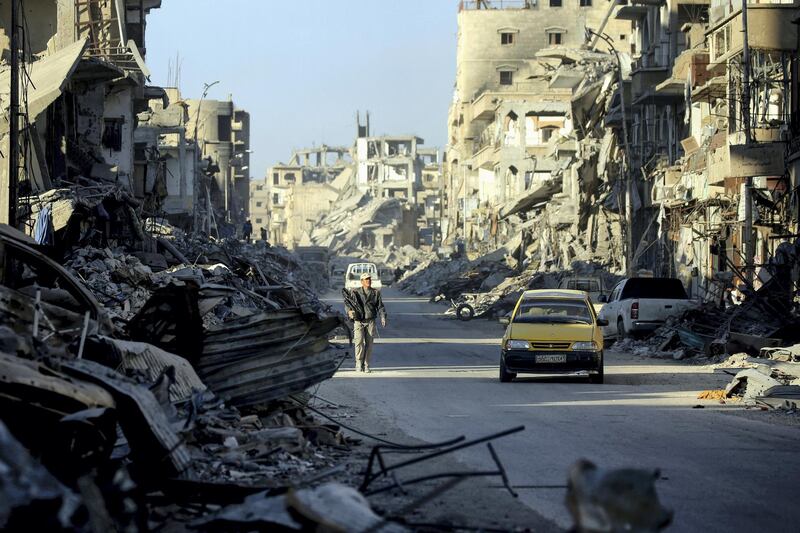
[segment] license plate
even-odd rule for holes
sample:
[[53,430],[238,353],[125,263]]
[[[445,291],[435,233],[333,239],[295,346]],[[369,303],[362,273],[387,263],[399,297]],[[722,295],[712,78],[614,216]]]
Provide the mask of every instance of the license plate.
[[536,363],[566,363],[566,354],[546,354],[544,355],[536,355]]

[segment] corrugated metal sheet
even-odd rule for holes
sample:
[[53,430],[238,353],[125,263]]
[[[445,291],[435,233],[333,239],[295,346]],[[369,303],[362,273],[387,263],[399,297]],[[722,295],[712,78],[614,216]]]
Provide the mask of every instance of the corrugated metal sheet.
[[116,352],[122,368],[143,370],[151,381],[155,381],[166,368],[171,366],[175,368],[175,382],[170,388],[170,401],[176,402],[188,399],[196,392],[204,391],[208,388],[200,379],[194,369],[186,359],[146,343],[113,339],[108,337],[99,337],[100,341],[109,344]]
[[63,372],[99,385],[104,388],[113,396],[120,414],[119,423],[130,444],[132,455],[144,464],[156,465],[167,470],[168,475],[191,473],[192,459],[188,449],[171,425],[163,409],[149,390],[109,368],[88,360],[65,360],[61,362]]
[[278,310],[231,321],[222,326],[206,331],[203,344],[203,354],[195,365],[203,381],[217,394],[225,398],[233,405],[241,407],[266,403],[303,390],[331,377],[337,368],[333,353],[327,352],[328,344],[327,335],[342,323],[339,317],[321,319],[313,312],[295,308]]

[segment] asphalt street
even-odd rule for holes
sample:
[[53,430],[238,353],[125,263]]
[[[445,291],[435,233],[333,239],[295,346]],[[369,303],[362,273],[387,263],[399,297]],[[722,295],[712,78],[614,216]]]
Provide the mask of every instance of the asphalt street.
[[[533,485],[564,485],[570,464],[583,457],[604,468],[633,467],[661,469],[662,478],[656,485],[663,504],[676,512],[672,531],[798,531],[800,509],[795,496],[800,478],[799,427],[741,414],[742,407],[696,400],[699,390],[722,387],[729,377],[683,362],[655,360],[606,351],[606,384],[595,386],[582,379],[526,377],[505,385],[498,381],[499,340],[504,329],[497,323],[484,320],[461,322],[440,316],[445,308],[386,288],[383,293],[389,314],[389,327],[380,330],[370,375],[354,372],[352,360],[345,363],[335,377],[322,385],[318,394],[365,408],[411,437],[432,443],[462,434],[472,438],[524,424],[526,431],[496,441],[496,448],[520,494],[520,502],[562,527],[571,525],[564,503],[565,489],[529,487]],[[469,468],[490,469],[493,465],[485,446],[458,451],[457,459]],[[485,478],[468,481],[497,486],[500,480]]]

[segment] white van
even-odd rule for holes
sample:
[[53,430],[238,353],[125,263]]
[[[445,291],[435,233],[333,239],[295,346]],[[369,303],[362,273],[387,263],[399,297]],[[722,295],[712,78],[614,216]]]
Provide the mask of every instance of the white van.
[[362,274],[367,273],[371,274],[372,284],[372,288],[380,290],[382,286],[377,267],[374,263],[353,263],[348,266],[344,281],[346,288],[350,290],[360,288],[361,284],[360,278]]

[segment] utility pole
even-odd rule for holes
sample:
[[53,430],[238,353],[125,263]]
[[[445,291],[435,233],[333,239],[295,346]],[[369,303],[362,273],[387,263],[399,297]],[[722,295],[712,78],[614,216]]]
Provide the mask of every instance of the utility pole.
[[[742,0],[743,63],[742,106],[741,111],[745,137],[745,145],[749,147],[752,142],[752,137],[750,121],[750,52],[749,45],[747,0]],[[745,274],[748,282],[752,284],[755,273],[755,241],[753,229],[753,177],[747,175],[744,188],[745,214],[744,234],[745,256]]]
[[10,69],[9,138],[9,162],[8,177],[9,181],[8,214],[8,224],[17,229],[17,212],[19,177],[19,41],[19,19],[18,8],[19,0],[11,0],[11,33],[10,37],[11,57]]
[[462,167],[463,187],[463,229],[464,249],[466,254],[467,245],[468,243],[467,230],[467,166],[465,163]]
[[[198,156],[196,153],[196,160],[203,159],[205,142],[201,148],[198,136],[200,115],[202,107],[202,103],[211,87],[219,83],[218,79],[210,84],[204,82],[204,90],[198,103],[195,120],[193,136],[196,148],[200,153]],[[199,224],[199,200],[202,193],[197,172],[195,169],[194,184],[194,193],[193,227],[196,232]],[[208,233],[210,236],[210,225],[211,215],[208,211],[207,220],[209,225]],[[213,209],[208,201],[208,209]]]

